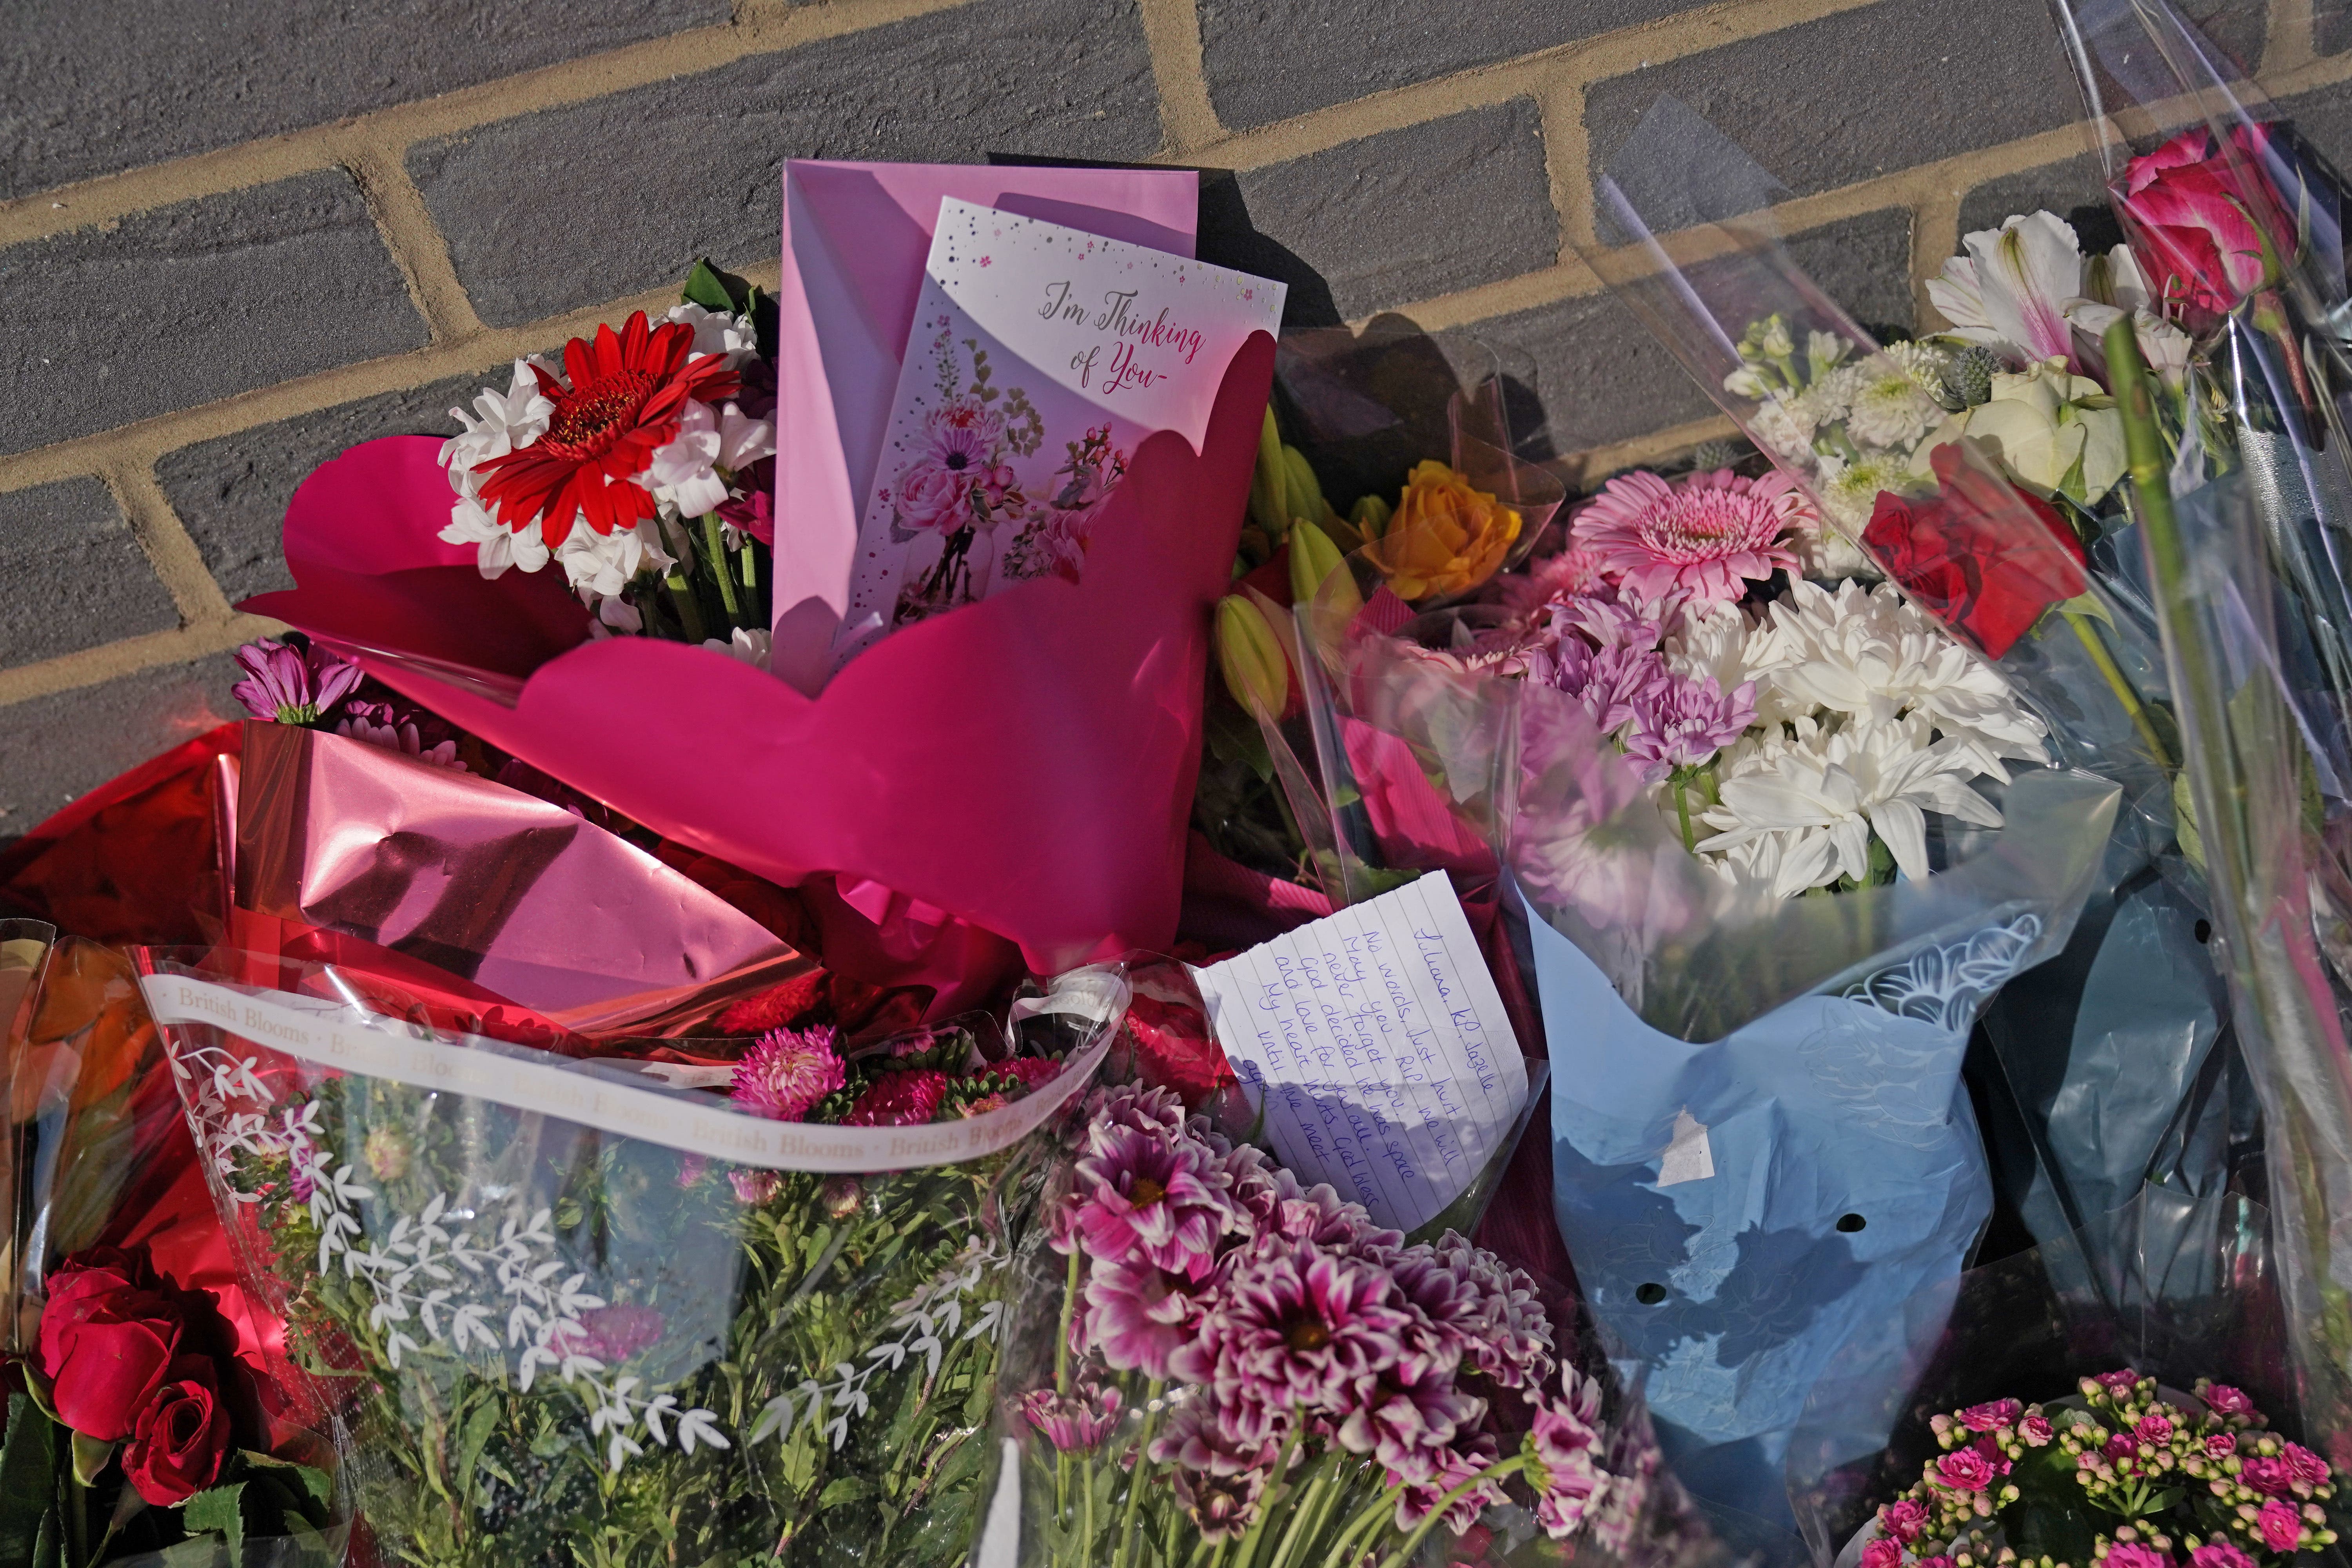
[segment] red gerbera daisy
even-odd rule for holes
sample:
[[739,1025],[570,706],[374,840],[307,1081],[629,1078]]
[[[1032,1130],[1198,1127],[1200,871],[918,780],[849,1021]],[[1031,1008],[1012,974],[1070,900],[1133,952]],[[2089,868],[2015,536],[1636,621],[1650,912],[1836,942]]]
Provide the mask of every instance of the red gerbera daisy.
[[562,544],[577,517],[603,534],[656,516],[655,500],[634,479],[647,468],[655,451],[674,438],[688,399],[713,404],[738,392],[740,379],[721,355],[709,355],[688,363],[693,330],[681,322],[650,328],[645,312],[638,310],[617,334],[609,325],[600,326],[593,340],[572,339],[562,351],[566,383],[534,364],[541,393],[555,405],[546,432],[534,443],[481,464],[483,499],[496,505],[501,523],[518,531],[543,520],[543,539],[550,548]]

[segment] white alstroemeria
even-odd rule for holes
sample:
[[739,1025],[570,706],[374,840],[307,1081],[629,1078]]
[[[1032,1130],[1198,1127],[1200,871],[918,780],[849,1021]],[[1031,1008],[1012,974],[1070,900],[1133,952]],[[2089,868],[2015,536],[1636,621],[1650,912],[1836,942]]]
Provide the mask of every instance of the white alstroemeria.
[[723,654],[740,662],[764,672],[769,668],[772,636],[767,629],[735,628],[728,641],[707,637],[700,646]]
[[450,523],[437,534],[444,542],[478,545],[477,566],[483,577],[495,580],[511,566],[530,574],[545,567],[551,556],[536,524],[519,531],[506,528],[473,496],[461,496],[452,508]]
[[1948,260],[1941,275],[1926,283],[1931,301],[1953,326],[1952,336],[1996,348],[2021,363],[2035,363],[2057,355],[2074,363],[2074,344],[2064,307],[2083,294],[2083,258],[2076,233],[2064,220],[2045,210],[2009,217],[1999,229],[1971,232],[1962,241],[1967,254]]
[[593,594],[584,595],[593,605],[594,616],[590,627],[592,640],[603,640],[616,636],[633,636],[642,632],[643,620],[641,614],[623,597],[597,598]]
[[713,311],[693,302],[684,302],[668,310],[664,321],[690,326],[695,339],[689,353],[692,359],[712,354],[726,354],[730,365],[740,366],[757,354],[756,327],[749,318],[724,311]]
[[715,413],[707,404],[688,400],[680,417],[677,432],[671,441],[654,451],[646,471],[637,477],[637,481],[682,516],[694,519],[714,510],[729,498],[729,487],[715,468],[720,459],[722,438]]
[[1846,359],[1855,347],[1852,342],[1838,334],[1815,330],[1808,331],[1807,354],[1811,377],[1816,381]]
[[2069,322],[2094,343],[2101,342],[2113,323],[2129,313],[2142,356],[2169,391],[2179,392],[2185,377],[2192,341],[2181,329],[2155,313],[2147,282],[2127,246],[2118,244],[2106,257],[2094,258],[2086,271],[2085,297],[2068,301],[2065,310]]
[[1935,741],[1924,715],[1885,723],[1850,722],[1832,731],[1817,731],[1780,749],[1769,773],[1757,768],[1721,779],[1721,804],[1701,818],[1717,833],[1696,846],[1702,853],[1723,853],[1768,834],[1784,835],[1774,891],[1784,899],[1847,877],[1860,881],[1868,875],[1870,837],[1884,841],[1904,877],[1916,880],[1930,874],[1924,816],[1931,811],[1990,827],[2001,826],[2000,813],[1969,785],[1975,771],[1953,741]]
[[752,419],[744,415],[736,404],[729,403],[719,411],[717,428],[719,438],[719,465],[734,473],[776,453],[775,428],[772,421]]
[[459,494],[472,496],[479,494],[479,482],[473,471],[481,463],[530,444],[545,432],[554,408],[542,393],[528,360],[515,360],[509,389],[504,394],[485,387],[474,401],[474,414],[457,406],[448,411],[465,428],[444,442],[438,457]]

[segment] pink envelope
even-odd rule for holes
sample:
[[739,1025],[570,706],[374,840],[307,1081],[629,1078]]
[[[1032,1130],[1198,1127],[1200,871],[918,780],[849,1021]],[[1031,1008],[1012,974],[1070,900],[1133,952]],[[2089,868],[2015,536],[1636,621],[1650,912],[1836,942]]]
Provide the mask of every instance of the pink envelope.
[[794,161],[785,163],[777,405],[778,477],[772,669],[806,693],[821,689],[831,664],[831,643],[845,603],[859,521],[892,411],[893,395],[942,197],[973,202],[1189,258],[1194,254],[1199,177],[1191,170],[1115,170]]

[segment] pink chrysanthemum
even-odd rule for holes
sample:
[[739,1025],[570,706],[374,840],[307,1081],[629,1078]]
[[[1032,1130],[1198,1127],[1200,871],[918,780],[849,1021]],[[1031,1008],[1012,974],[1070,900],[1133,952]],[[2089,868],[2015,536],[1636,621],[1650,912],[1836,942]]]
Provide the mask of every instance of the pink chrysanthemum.
[[1179,1272],[1161,1269],[1141,1258],[1096,1264],[1087,1279],[1082,1323],[1086,1342],[1117,1371],[1141,1371],[1147,1377],[1163,1381],[1169,1376],[1171,1357],[1194,1338],[1210,1289],[1207,1282]]
[[1559,1540],[1575,1531],[1602,1479],[1596,1465],[1601,1439],[1590,1418],[1598,1400],[1582,1398],[1578,1376],[1571,1368],[1565,1373],[1566,1397],[1560,1401],[1542,1400],[1536,1405],[1533,1425],[1523,1441],[1523,1452],[1528,1457],[1528,1479],[1538,1496],[1538,1519],[1549,1534]]
[[1234,1444],[1206,1400],[1194,1398],[1178,1405],[1149,1447],[1151,1462],[1173,1467],[1174,1490],[1180,1507],[1195,1524],[1205,1542],[1215,1545],[1242,1533],[1255,1518],[1270,1470],[1278,1458],[1278,1446],[1271,1440],[1254,1444]]
[[1139,1257],[1164,1268],[1201,1278],[1213,1267],[1217,1247],[1235,1215],[1213,1151],[1192,1138],[1169,1139],[1130,1127],[1097,1125],[1090,1135],[1087,1152],[1076,1164],[1072,1220],[1089,1257],[1100,1261],[1118,1261]]
[[1066,1396],[1049,1388],[1035,1389],[1022,1400],[1023,1413],[1032,1426],[1044,1434],[1058,1453],[1086,1452],[1097,1447],[1116,1424],[1123,1399],[1118,1388],[1082,1385]]
[[1458,1432],[1475,1425],[1486,1410],[1486,1402],[1455,1388],[1452,1365],[1421,1361],[1408,1371],[1405,1361],[1356,1389],[1336,1434],[1339,1444],[1349,1452],[1372,1456],[1393,1475],[1423,1479],[1435,1470],[1437,1452],[1452,1445]]
[[1348,1406],[1348,1392],[1392,1367],[1401,1353],[1401,1337],[1414,1317],[1398,1300],[1387,1270],[1277,1235],[1261,1239],[1234,1259],[1218,1306],[1203,1322],[1198,1337],[1170,1358],[1171,1373],[1182,1381],[1210,1385],[1230,1435],[1244,1444],[1265,1440],[1290,1411],[1340,1413]]
[[233,658],[248,674],[230,690],[255,718],[292,725],[310,725],[333,711],[361,684],[362,670],[314,645],[303,647],[265,637],[236,648]]
[[1756,717],[1755,682],[1744,682],[1727,694],[1711,675],[1686,679],[1669,673],[1636,695],[1633,703],[1633,723],[1624,741],[1627,752],[1637,759],[1665,768],[1705,765],[1751,726]]
[[1124,1127],[1158,1133],[1172,1138],[1184,1132],[1187,1116],[1181,1098],[1172,1089],[1128,1084],[1110,1089],[1096,1089],[1089,1098],[1089,1139],[1111,1128]]
[[1570,533],[1574,544],[1591,550],[1602,572],[1636,597],[1654,600],[1678,591],[1695,601],[1736,600],[1745,593],[1746,581],[1769,579],[1777,569],[1796,570],[1796,557],[1780,539],[1805,502],[1791,479],[1776,471],[1752,482],[1726,468],[1670,484],[1654,474],[1638,471],[1618,476],[1576,518]]
[[930,1122],[950,1083],[946,1074],[935,1069],[917,1069],[886,1073],[861,1094],[843,1121],[843,1124],[852,1126],[905,1126]]
[[[1549,1378],[1553,1365],[1554,1342],[1551,1325],[1532,1278],[1520,1269],[1511,1268],[1457,1233],[1449,1231],[1435,1245],[1436,1260],[1454,1277],[1457,1289],[1475,1296],[1475,1310],[1454,1320],[1465,1337],[1465,1357],[1470,1366],[1497,1386],[1517,1388],[1539,1384]],[[1574,1376],[1570,1369],[1562,1369],[1564,1380]]]
[[[1408,1532],[1417,1528],[1450,1490],[1470,1481],[1497,1462],[1500,1453],[1494,1436],[1482,1431],[1468,1437],[1463,1445],[1433,1451],[1429,1478],[1417,1483],[1408,1477],[1390,1474],[1388,1484],[1405,1488],[1396,1505],[1395,1518],[1398,1530]],[[1457,1537],[1468,1530],[1487,1508],[1507,1500],[1501,1483],[1489,1481],[1471,1487],[1447,1509],[1441,1521]]]
[[730,1098],[742,1109],[773,1121],[796,1121],[845,1083],[845,1066],[835,1052],[834,1027],[823,1026],[805,1032],[779,1027],[761,1036],[738,1062],[730,1088]]
[[1563,637],[1549,658],[1539,656],[1530,659],[1529,677],[1577,699],[1601,734],[1613,734],[1634,720],[1638,703],[1649,700],[1652,689],[1668,679],[1663,658],[1654,648],[1630,644],[1615,644],[1594,650],[1577,637]]

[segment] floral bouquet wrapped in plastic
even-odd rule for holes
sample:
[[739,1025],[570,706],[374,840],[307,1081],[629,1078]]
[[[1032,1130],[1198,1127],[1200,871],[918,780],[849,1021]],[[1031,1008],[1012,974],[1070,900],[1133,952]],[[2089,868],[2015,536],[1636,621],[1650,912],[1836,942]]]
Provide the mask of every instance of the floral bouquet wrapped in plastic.
[[1127,993],[1118,970],[1080,971],[1018,1007],[1011,1028],[982,1015],[851,1050],[829,1030],[773,1030],[752,1042],[581,1059],[409,1021],[426,1015],[395,984],[361,969],[246,953],[142,951],[142,971],[215,1199],[250,1289],[285,1320],[288,1351],[331,1418],[348,1494],[381,1548],[412,1563],[958,1562],[967,1544],[1011,1258],[1058,1161],[1057,1122],[1100,1063]]

